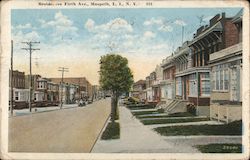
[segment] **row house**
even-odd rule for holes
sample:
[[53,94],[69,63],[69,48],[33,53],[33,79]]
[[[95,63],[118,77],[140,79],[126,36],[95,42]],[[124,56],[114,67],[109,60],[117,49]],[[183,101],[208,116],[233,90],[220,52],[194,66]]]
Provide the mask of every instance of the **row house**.
[[167,101],[175,98],[175,68],[176,68],[172,60],[173,60],[172,56],[170,56],[165,59],[164,58],[161,64],[163,75],[161,83],[161,101],[163,102],[167,102]]
[[241,83],[242,71],[242,10],[234,17],[230,18],[226,17],[225,13],[218,14],[211,18],[208,25],[202,26],[196,30],[192,40],[184,42],[182,46],[178,47],[172,55],[163,60],[161,64],[146,78],[147,101],[163,102],[163,106],[169,104],[173,105],[184,104],[183,102],[187,102],[197,106],[197,114],[209,116],[212,118],[229,122],[234,120],[241,119],[241,104],[242,98],[241,91],[242,81]]
[[34,82],[33,89],[33,100],[37,107],[47,106],[58,105],[59,103],[59,84],[58,84],[51,82],[51,80],[47,78],[43,78],[39,75],[34,75],[33,78],[33,84]]
[[211,90],[210,77],[210,73],[211,67],[209,64],[211,55],[218,55],[215,53],[231,46],[235,43],[236,39],[234,35],[236,31],[235,26],[231,18],[226,18],[225,13],[223,13],[215,16],[210,20],[209,25],[201,26],[196,32],[192,41],[188,41],[183,44],[183,46],[178,48],[173,57],[176,68],[176,72],[175,76],[176,82],[176,98],[186,100],[191,103],[197,106],[197,114],[202,115],[210,115],[210,96]]
[[146,77],[146,90],[145,88],[146,96],[146,101],[149,102],[153,102],[153,89],[152,91],[153,82],[156,78],[156,74],[155,72],[151,72],[149,76]]
[[[13,100],[14,108],[18,109],[20,108],[24,108],[26,105],[26,103],[29,99],[29,89],[25,89],[25,73],[17,70],[12,71],[12,73],[10,69],[9,74],[9,101],[10,103],[11,99]],[[11,96],[11,86],[13,89],[13,93]]]
[[[85,77],[67,77],[63,79],[63,82],[70,84],[78,85],[79,86],[79,90],[77,92],[77,97],[80,98],[88,98],[93,97],[92,85],[91,84]],[[52,82],[60,84],[61,80],[61,78],[50,78]]]
[[150,75],[146,77],[145,86],[146,86],[144,90],[144,95],[146,102],[153,103],[157,103],[161,101],[161,83],[163,76],[162,69],[160,65],[157,65],[154,71],[150,73]]
[[137,98],[141,101],[146,101],[146,90],[145,92],[146,86],[146,81],[144,80],[140,80],[136,82],[135,82],[132,87],[131,96]]
[[157,102],[157,103],[161,101],[161,82],[163,77],[162,68],[160,65],[157,65],[154,72],[152,72],[156,74],[153,75],[152,88],[152,92],[153,102]]
[[50,81],[48,81],[47,86],[48,84],[47,91],[48,94],[47,97],[48,102],[50,102],[50,105],[57,105],[59,102],[59,85]]
[[234,17],[230,19],[226,22],[225,33],[225,48],[219,51],[210,54],[209,64],[211,67],[211,99],[210,116],[212,119],[216,119],[221,121],[230,122],[236,120],[242,119],[242,20],[243,10],[240,10]]

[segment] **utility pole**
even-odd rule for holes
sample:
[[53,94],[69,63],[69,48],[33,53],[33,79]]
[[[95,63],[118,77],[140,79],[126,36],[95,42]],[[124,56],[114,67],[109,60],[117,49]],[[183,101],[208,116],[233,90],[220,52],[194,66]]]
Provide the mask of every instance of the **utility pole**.
[[63,67],[59,67],[59,70],[58,71],[62,72],[61,85],[61,96],[60,101],[61,105],[60,103],[60,109],[62,109],[62,105],[63,95],[63,82],[64,72],[68,72],[68,68]]
[[201,24],[205,22],[204,19],[204,15],[200,15],[202,16],[197,16],[197,17],[199,21],[200,26],[203,25]]
[[11,40],[11,79],[10,77],[11,83],[10,81],[11,85],[11,94],[10,107],[11,115],[13,115],[13,40]]
[[182,24],[182,42],[181,47],[183,45],[184,33],[184,26]]
[[29,46],[27,47],[29,48],[20,48],[28,51],[29,51],[30,59],[30,75],[29,79],[30,83],[29,90],[29,109],[30,113],[32,111],[32,107],[31,103],[32,99],[32,51],[39,50],[41,49],[37,48],[32,48],[32,45],[37,43],[41,43],[39,42],[34,42],[31,41],[27,42],[21,42],[24,43]]

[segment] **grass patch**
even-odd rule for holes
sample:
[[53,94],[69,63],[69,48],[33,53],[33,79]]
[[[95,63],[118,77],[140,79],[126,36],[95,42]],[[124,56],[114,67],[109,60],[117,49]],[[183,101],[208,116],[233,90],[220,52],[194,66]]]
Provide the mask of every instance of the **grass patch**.
[[128,105],[127,108],[131,110],[145,109],[152,109],[156,107],[153,105],[143,104],[141,105]]
[[175,113],[167,115],[152,115],[154,116],[147,115],[139,117],[137,118],[158,118],[173,117],[194,117],[196,116],[188,112],[178,112],[180,113]]
[[114,123],[110,122],[109,122],[101,136],[101,139],[104,140],[115,139],[119,139],[120,137],[120,127],[119,123],[115,122]]
[[132,112],[132,114],[135,116],[149,114],[157,114],[160,112],[154,111],[140,111],[136,112]]
[[227,144],[229,143],[222,144],[218,144],[214,143],[214,144],[203,145],[199,145],[195,146],[197,149],[203,153],[242,153],[242,144]]
[[141,122],[145,125],[160,124],[176,123],[180,123],[191,122],[206,121],[210,120],[208,119],[210,118],[189,118],[185,119],[159,119],[145,120],[141,120]]
[[190,135],[242,135],[242,121],[236,121],[228,124],[216,125],[197,125],[179,126],[160,127],[154,129],[155,131],[164,136],[168,136],[185,135],[183,136]]

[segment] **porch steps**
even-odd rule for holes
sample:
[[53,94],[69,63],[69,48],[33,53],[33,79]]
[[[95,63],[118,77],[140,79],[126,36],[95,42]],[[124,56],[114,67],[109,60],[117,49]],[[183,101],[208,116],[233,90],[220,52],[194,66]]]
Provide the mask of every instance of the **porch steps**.
[[176,107],[181,103],[182,103],[182,100],[179,100],[176,99],[172,100],[168,100],[168,102],[164,104],[162,104],[158,107],[164,109],[165,112],[168,113],[169,113]]
[[173,100],[173,103],[172,103],[167,107],[165,111],[169,112],[175,108],[180,102],[179,100]]

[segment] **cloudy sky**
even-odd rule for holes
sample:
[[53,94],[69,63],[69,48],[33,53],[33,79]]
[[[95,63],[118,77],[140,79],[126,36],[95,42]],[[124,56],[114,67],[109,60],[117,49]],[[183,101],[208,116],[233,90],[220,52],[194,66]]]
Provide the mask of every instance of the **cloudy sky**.
[[85,76],[93,84],[98,84],[98,78],[99,62],[100,56],[109,53],[118,53],[127,58],[134,75],[135,80],[144,79],[148,74],[154,70],[156,65],[173,52],[177,47],[181,45],[182,37],[182,26],[184,29],[184,40],[191,40],[193,34],[200,25],[207,24],[210,18],[218,13],[225,12],[227,17],[233,17],[241,8],[205,8],[199,9],[195,8],[183,9],[165,8],[163,9],[59,9],[18,9],[12,10],[11,22],[12,36],[14,43],[14,69],[28,73],[29,65],[29,55],[27,51],[20,49],[26,46],[20,42],[25,41],[40,41],[40,43],[33,46],[41,49],[33,53],[33,72],[41,75],[45,77],[60,77],[61,73],[57,71],[60,66],[68,67],[70,71],[65,74],[66,77],[75,76],[73,77]]

